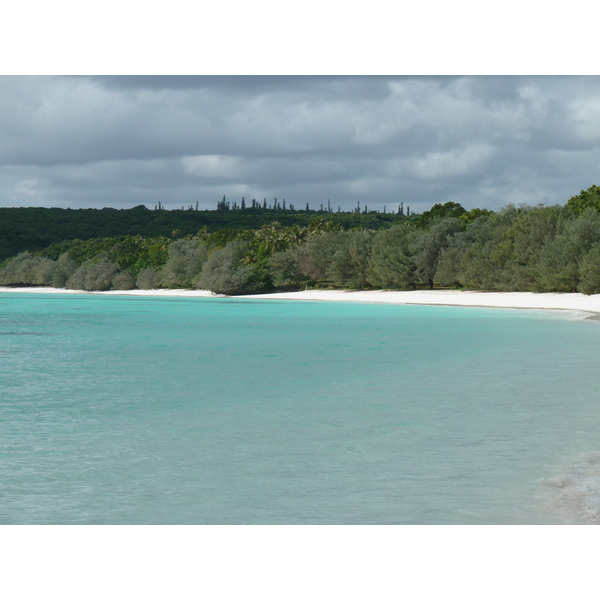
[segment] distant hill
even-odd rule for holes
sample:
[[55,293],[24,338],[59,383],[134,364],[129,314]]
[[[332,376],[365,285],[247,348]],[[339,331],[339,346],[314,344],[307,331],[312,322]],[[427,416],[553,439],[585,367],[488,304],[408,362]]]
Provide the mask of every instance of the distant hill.
[[109,238],[120,236],[135,235],[146,237],[156,237],[163,236],[177,238],[196,233],[204,227],[210,232],[225,228],[247,230],[259,228],[263,225],[277,221],[285,226],[297,225],[306,226],[315,218],[321,216],[327,221],[338,223],[346,229],[360,226],[371,229],[385,228],[394,223],[418,220],[418,215],[409,216],[375,212],[334,212],[310,210],[294,211],[259,208],[204,210],[149,210],[144,205],[128,209],[105,208],[101,209],[75,209],[23,207],[19,208],[0,208],[0,262],[25,250],[35,252],[58,242],[76,239]]

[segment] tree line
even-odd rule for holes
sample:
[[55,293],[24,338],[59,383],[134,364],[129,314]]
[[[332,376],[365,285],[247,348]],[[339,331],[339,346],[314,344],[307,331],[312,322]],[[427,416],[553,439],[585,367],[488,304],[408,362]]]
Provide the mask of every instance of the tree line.
[[[275,196],[272,202],[267,202],[267,198],[263,198],[262,202],[255,199],[246,203],[244,196],[239,204],[235,201],[227,201],[225,194],[221,201],[217,202],[217,210],[224,211],[234,210],[235,211],[257,210],[270,211],[287,211],[296,212],[296,206],[290,203],[286,207],[286,200],[279,201]],[[389,212],[385,205],[382,211],[374,210],[370,210],[366,204],[361,210],[360,201],[358,201],[357,206],[350,211],[342,211],[339,204],[335,212],[329,199],[326,204],[321,203],[317,211],[320,213],[335,213],[340,214],[344,213],[359,214],[385,214],[405,216],[411,216],[410,206],[407,206],[405,213],[404,202],[399,202],[397,214],[392,206]],[[311,212],[310,203],[307,202],[304,212],[308,213]],[[159,203],[154,209],[161,209],[161,204]],[[187,210],[193,210],[193,206],[189,206]],[[195,210],[198,211],[198,203]]]
[[250,206],[243,210],[198,210],[191,207],[171,210],[167,210],[160,204],[153,211],[142,205],[128,209],[105,208],[101,209],[73,209],[26,207],[14,208],[0,208],[0,261],[24,251],[36,252],[59,242],[78,239],[108,238],[139,235],[146,238],[162,237],[178,238],[196,234],[200,229],[205,228],[212,232],[222,229],[253,230],[275,221],[285,226],[297,225],[307,227],[315,217],[324,216],[347,229],[360,226],[373,229],[377,229],[407,220],[415,220],[419,217],[414,215],[383,213],[372,211],[328,213],[325,207],[321,210],[292,210],[287,205],[285,210]]
[[570,199],[565,206],[507,206],[496,212],[483,209],[466,210],[458,203],[437,204],[414,220],[407,220],[378,229],[359,226],[347,229],[325,216],[314,217],[308,225],[284,225],[277,220],[252,230],[225,228],[211,232],[207,227],[179,238],[134,236],[65,241],[36,252],[25,251],[4,262],[0,269],[0,285],[45,285],[84,290],[177,288],[198,288],[229,295],[310,288],[383,289],[395,290],[442,287],[465,288],[474,290],[600,293],[600,188],[593,187]]

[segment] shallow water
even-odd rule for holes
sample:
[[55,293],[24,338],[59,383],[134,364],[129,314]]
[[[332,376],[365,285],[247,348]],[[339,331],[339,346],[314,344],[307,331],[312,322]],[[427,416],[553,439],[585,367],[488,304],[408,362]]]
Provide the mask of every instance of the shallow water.
[[600,516],[599,374],[595,359],[600,349],[600,323],[569,318],[574,312],[203,298],[170,298],[0,293],[0,523],[61,524],[454,524],[595,523]]

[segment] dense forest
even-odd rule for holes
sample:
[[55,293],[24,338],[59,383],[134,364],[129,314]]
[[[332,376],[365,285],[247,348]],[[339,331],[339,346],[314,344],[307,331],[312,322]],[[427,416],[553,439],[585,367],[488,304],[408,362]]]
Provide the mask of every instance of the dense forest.
[[[418,287],[453,287],[479,290],[600,293],[600,188],[593,186],[570,199],[564,206],[507,206],[496,212],[483,209],[466,210],[455,202],[440,203],[420,215],[397,213],[310,211],[259,207],[221,206],[215,211],[172,211],[139,209],[95,211],[108,217],[92,227],[89,214],[83,219],[91,231],[122,232],[116,235],[74,238],[66,235],[43,248],[36,247],[48,226],[38,221],[39,239],[0,264],[0,285],[42,285],[87,290],[174,288],[178,287],[208,289],[216,293],[235,294],[311,288],[380,289],[414,289]],[[169,231],[156,227],[159,222],[173,227],[188,214],[202,217],[201,227],[189,232],[190,224]],[[60,215],[81,212],[64,210],[54,215],[53,235],[60,230]],[[126,212],[131,218],[123,225],[117,216]],[[3,209],[22,211],[57,211],[61,209]]]
[[222,229],[253,230],[276,221],[284,226],[298,225],[306,227],[315,217],[322,216],[346,228],[359,227],[375,229],[418,218],[410,213],[410,207],[398,206],[396,213],[371,211],[359,205],[350,212],[334,211],[330,205],[320,205],[319,210],[312,210],[308,205],[302,210],[297,210],[276,199],[268,205],[266,199],[260,205],[254,200],[246,208],[244,198],[240,204],[231,204],[225,198],[217,203],[217,209],[201,211],[191,206],[175,210],[165,210],[160,204],[152,210],[142,205],[129,209],[104,208],[100,209],[20,208],[0,208],[0,261],[24,251],[34,252],[63,241],[138,235],[145,238],[160,237],[176,238],[195,234],[201,229],[212,232]]

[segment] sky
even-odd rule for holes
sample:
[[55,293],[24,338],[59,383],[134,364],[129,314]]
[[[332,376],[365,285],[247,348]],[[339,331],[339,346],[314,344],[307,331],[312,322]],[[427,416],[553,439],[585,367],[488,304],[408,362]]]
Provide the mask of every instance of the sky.
[[214,209],[224,195],[231,202],[277,199],[301,208],[331,204],[334,210],[360,209],[397,211],[400,203],[420,213],[438,202],[458,202],[468,209],[477,207],[496,210],[508,204],[562,204],[581,190],[600,183],[600,76],[416,75],[394,76],[264,75],[146,76],[4,75],[0,77],[0,206],[30,206],[84,208],[155,206],[160,202],[167,209],[187,208]]

